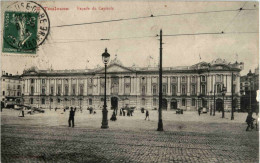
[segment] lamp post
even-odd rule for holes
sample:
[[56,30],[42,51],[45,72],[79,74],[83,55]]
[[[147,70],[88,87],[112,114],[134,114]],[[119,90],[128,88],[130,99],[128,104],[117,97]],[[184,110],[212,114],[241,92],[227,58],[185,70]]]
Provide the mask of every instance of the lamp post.
[[214,108],[213,112],[213,116],[215,116],[215,112],[216,108],[215,99],[216,88],[216,84],[214,84],[214,100],[213,98],[214,102],[214,106],[213,110]]
[[163,131],[162,113],[162,30],[160,30],[160,58],[159,73],[159,111],[158,109],[159,115],[158,126],[157,131]]
[[101,128],[105,129],[108,128],[109,128],[108,124],[107,115],[108,110],[107,112],[106,97],[106,75],[107,63],[108,63],[110,58],[110,54],[107,52],[107,48],[106,48],[104,53],[102,54],[102,58],[103,62],[105,65],[105,80],[104,95],[104,104],[102,112],[103,113],[102,124]]
[[226,87],[223,86],[222,90],[223,102],[222,114],[222,118],[224,118],[224,98],[226,91]]

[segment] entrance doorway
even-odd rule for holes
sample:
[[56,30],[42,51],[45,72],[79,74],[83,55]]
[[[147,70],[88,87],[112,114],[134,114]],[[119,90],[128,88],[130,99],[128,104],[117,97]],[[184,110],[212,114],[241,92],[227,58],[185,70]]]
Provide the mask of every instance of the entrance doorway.
[[167,100],[166,99],[162,99],[162,108],[163,110],[167,110]]
[[223,100],[221,99],[217,99],[216,102],[216,110],[220,112],[221,110],[222,112],[223,104]]
[[177,100],[176,99],[172,99],[171,101],[171,105],[170,109],[177,109]]
[[111,97],[111,109],[113,109],[113,110],[118,108],[118,98],[116,97]]

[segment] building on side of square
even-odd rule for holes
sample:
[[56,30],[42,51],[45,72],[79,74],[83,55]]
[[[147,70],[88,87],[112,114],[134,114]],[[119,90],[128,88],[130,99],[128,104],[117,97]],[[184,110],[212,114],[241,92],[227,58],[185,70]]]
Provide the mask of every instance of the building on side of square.
[[[243,63],[228,63],[224,60],[220,59],[216,59],[210,63],[202,62],[191,66],[169,67],[163,67],[163,74],[162,86],[163,94],[163,109],[167,110],[171,110],[179,108],[186,110],[196,110],[201,106],[209,108],[214,106],[214,87],[215,89],[216,110],[221,109],[223,105],[223,99],[221,91],[224,85],[227,89],[224,99],[224,104],[225,110],[231,110],[231,72],[234,73],[233,83],[234,87],[234,101],[236,101],[236,108],[240,110],[240,72],[243,68]],[[76,70],[39,70],[35,67],[24,71],[22,77],[24,97],[24,104],[37,107],[50,108],[62,108],[70,106],[83,108],[92,107],[96,109],[102,109],[104,96],[104,68]],[[150,109],[158,109],[159,103],[159,74],[158,67],[126,67],[116,58],[109,63],[107,70],[107,102],[108,108],[115,107],[121,108],[127,105],[131,107]]]
[[241,96],[241,111],[245,111],[246,112],[250,110],[254,112],[259,112],[259,103],[256,98],[257,98],[257,91],[259,91],[259,65],[255,70],[254,74],[253,72],[252,74],[251,69],[247,75],[241,76],[240,86]]
[[16,104],[20,104],[22,99],[22,85],[21,76],[19,75],[13,75],[4,71],[2,71],[1,80],[1,101],[3,101],[5,103],[5,107],[7,107],[7,105],[12,106]]

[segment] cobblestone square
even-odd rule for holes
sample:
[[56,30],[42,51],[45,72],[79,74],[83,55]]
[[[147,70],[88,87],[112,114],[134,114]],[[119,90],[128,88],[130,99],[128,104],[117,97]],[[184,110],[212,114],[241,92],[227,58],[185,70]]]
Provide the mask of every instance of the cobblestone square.
[[[259,150],[258,132],[254,130],[246,132],[246,125],[245,121],[247,114],[243,113],[235,113],[235,121],[230,121],[230,113],[226,113],[226,118],[221,119],[221,113],[217,113],[215,117],[208,114],[203,114],[200,116],[195,112],[186,112],[182,115],[178,115],[171,111],[163,111],[164,132],[157,132],[158,115],[157,111],[150,111],[150,120],[144,120],[145,116],[137,109],[132,117],[124,116],[117,116],[117,121],[113,122],[109,120],[109,129],[101,129],[101,124],[102,114],[101,110],[97,110],[97,115],[90,114],[86,109],[82,113],[78,111],[75,116],[75,128],[68,128],[68,120],[69,112],[60,110],[48,110],[44,113],[30,115],[26,114],[24,118],[18,117],[19,111],[4,109],[1,115],[2,120],[1,127],[1,156],[2,162],[200,162],[258,162],[259,158],[258,154]],[[111,111],[109,110],[108,118],[111,118]]]

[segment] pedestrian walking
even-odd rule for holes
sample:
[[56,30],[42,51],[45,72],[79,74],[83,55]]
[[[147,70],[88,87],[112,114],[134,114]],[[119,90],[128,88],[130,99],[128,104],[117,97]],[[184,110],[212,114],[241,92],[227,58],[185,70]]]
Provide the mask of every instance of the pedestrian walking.
[[146,116],[145,120],[148,118],[149,121],[149,112],[150,111],[146,110]]
[[198,113],[200,117],[201,112],[201,108],[202,107],[198,108]]
[[246,117],[246,122],[248,126],[247,125],[246,131],[249,131],[250,127],[252,130],[254,128],[253,125],[253,121],[255,120],[252,116],[252,112],[249,112],[247,118]]
[[68,123],[69,123],[69,127],[71,127],[71,123],[72,123],[72,127],[74,127],[74,119],[76,108],[74,110],[72,106],[70,111]]

